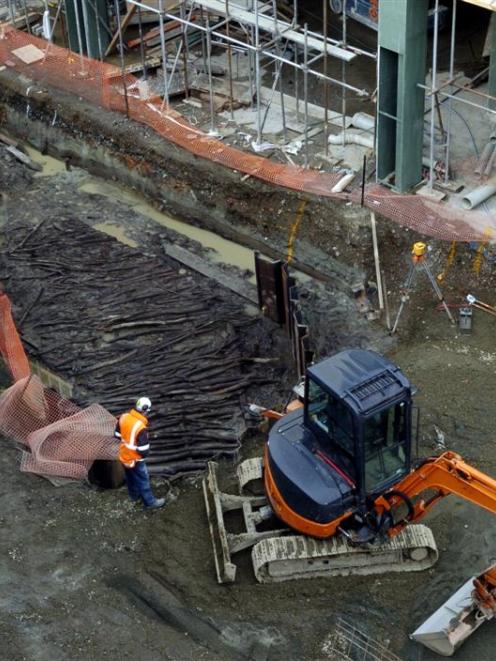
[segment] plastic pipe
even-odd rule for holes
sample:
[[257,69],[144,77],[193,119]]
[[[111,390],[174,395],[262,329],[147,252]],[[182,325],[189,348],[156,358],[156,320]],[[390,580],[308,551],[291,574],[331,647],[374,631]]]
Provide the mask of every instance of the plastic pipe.
[[331,194],[332,193],[342,192],[347,185],[354,179],[355,175],[355,173],[351,173],[344,175],[331,190]]
[[351,123],[354,127],[365,130],[374,130],[375,122],[374,117],[366,113],[359,112],[354,114],[351,120]]
[[[356,144],[373,149],[374,145],[374,140],[373,136],[369,135],[360,134],[347,132],[344,140],[345,144]],[[328,139],[329,144],[342,145],[343,143],[343,134],[339,134],[337,135],[330,135]]]
[[481,174],[485,169],[495,149],[496,144],[493,138],[491,137],[490,141],[486,144],[484,148],[480,157],[479,162],[477,166],[474,171],[477,174]]
[[465,209],[473,209],[496,193],[496,182],[493,182],[475,189],[465,196],[464,196],[462,200],[462,204]]

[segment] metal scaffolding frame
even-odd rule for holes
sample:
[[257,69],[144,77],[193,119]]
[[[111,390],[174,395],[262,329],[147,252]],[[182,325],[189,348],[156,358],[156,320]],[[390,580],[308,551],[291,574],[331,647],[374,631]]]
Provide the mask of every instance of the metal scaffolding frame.
[[[342,142],[346,143],[347,121],[347,93],[368,97],[370,92],[347,83],[347,64],[359,55],[379,61],[377,54],[351,45],[347,38],[347,21],[344,2],[341,20],[342,34],[339,40],[328,38],[328,0],[322,0],[322,33],[311,31],[306,24],[299,24],[298,0],[293,0],[293,15],[291,20],[282,20],[275,0],[180,0],[172,10],[166,7],[166,0],[158,0],[154,7],[149,0],[128,0],[128,5],[137,12],[140,39],[143,40],[142,11],[155,14],[159,27],[163,108],[169,107],[171,84],[180,62],[184,72],[184,87],[186,98],[191,93],[188,78],[189,38],[194,32],[201,35],[201,56],[208,79],[209,113],[209,135],[218,136],[212,56],[212,48],[223,48],[227,54],[229,101],[230,114],[234,118],[233,58],[244,54],[248,61],[248,84],[251,106],[255,111],[255,149],[262,144],[267,116],[273,100],[279,98],[284,143],[287,142],[287,107],[288,95],[283,93],[283,71],[289,68],[294,72],[294,109],[297,121],[302,122],[303,160],[305,167],[309,167],[309,129],[315,125],[309,118],[309,80],[320,80],[324,87],[324,102],[321,120],[324,134],[325,154],[328,155],[329,120],[330,114],[342,122]],[[452,120],[458,103],[485,113],[488,118],[496,116],[496,97],[471,88],[469,84],[461,85],[455,69],[457,16],[458,0],[452,0],[452,11],[448,79],[440,83],[438,73],[438,51],[440,0],[435,0],[433,11],[432,55],[430,84],[418,83],[418,87],[425,91],[427,104],[424,115],[429,116],[428,145],[429,189],[433,188],[436,176],[436,160],[444,161],[444,185],[449,183],[452,158]],[[83,22],[87,14],[86,3],[96,12],[95,0],[58,0],[52,32],[66,3],[70,1],[82,12],[75,11],[76,31],[82,70],[84,66]],[[119,60],[122,71],[124,93],[127,106],[123,35],[129,15],[121,16],[117,0],[113,0],[116,22],[114,39],[118,37]],[[166,24],[172,20],[181,30],[175,42],[175,53],[169,53],[165,38]],[[331,88],[341,90],[341,114],[329,110]],[[337,79],[328,74],[329,57],[342,61],[341,78]],[[262,72],[273,67],[273,83],[269,95],[262,85]],[[7,0],[10,17],[14,21],[15,3],[26,13],[26,0]],[[139,48],[143,78],[148,79],[145,49],[142,41]],[[100,23],[97,19],[96,24],[100,58],[105,58]],[[438,126],[443,139],[438,141],[436,133]],[[374,144],[377,131],[377,125],[374,131]]]
[[[369,96],[369,91],[358,88],[346,82],[346,65],[359,55],[375,59],[377,54],[350,45],[346,39],[346,19],[343,11],[343,37],[339,41],[328,37],[326,25],[321,34],[311,31],[305,23],[302,27],[298,23],[297,0],[294,1],[292,22],[279,19],[275,0],[265,2],[252,0],[251,9],[243,8],[232,0],[182,0],[172,12],[164,9],[162,0],[158,0],[158,8],[147,4],[146,0],[129,0],[129,4],[143,11],[156,13],[160,24],[164,107],[169,105],[170,84],[175,73],[182,49],[184,60],[189,35],[194,32],[201,32],[202,46],[203,70],[207,72],[209,81],[210,135],[217,135],[211,55],[213,46],[223,48],[227,53],[230,92],[229,106],[233,114],[233,80],[232,57],[233,49],[238,55],[245,52],[249,63],[249,85],[251,100],[255,100],[256,116],[256,135],[255,148],[262,144],[264,124],[270,106],[278,88],[280,97],[283,132],[286,138],[286,115],[282,79],[283,70],[288,67],[295,71],[295,98],[297,120],[303,114],[304,165],[308,168],[309,116],[309,81],[311,77],[322,81],[325,87],[325,99],[323,127],[326,142],[328,137],[329,111],[329,87],[333,86],[342,89],[343,144],[346,138],[346,91],[362,97]],[[164,20],[174,21],[182,26],[182,39],[178,40],[173,62],[169,64],[164,37]],[[267,67],[274,67],[274,76],[270,99],[262,99],[262,70]],[[328,76],[328,57],[337,58],[342,61],[342,80]],[[200,21],[193,20],[193,11],[200,12]],[[315,66],[322,61],[323,72]],[[146,67],[144,55],[142,51],[142,67]],[[242,33],[243,37],[232,35],[237,31]],[[327,21],[327,7],[323,15]],[[187,67],[185,59],[183,65],[187,74]],[[117,15],[119,25],[121,16]]]
[[[456,33],[458,0],[452,0],[452,15],[450,41],[449,72],[449,79],[439,86],[437,80],[438,74],[437,67],[440,1],[435,0],[434,13],[434,21],[432,65],[430,86],[419,84],[420,88],[426,91],[426,96],[430,98],[430,108],[425,112],[430,114],[429,157],[429,177],[428,186],[432,190],[434,183],[435,157],[435,117],[437,111],[439,126],[445,142],[441,145],[444,152],[444,184],[449,184],[449,170],[451,161],[452,115],[455,111],[453,107],[454,102],[458,102],[472,108],[476,108],[489,116],[496,115],[496,110],[489,107],[489,101],[496,101],[495,97],[471,88],[467,85],[461,85],[457,82],[458,76],[455,76]],[[447,104],[447,115],[446,128],[442,124],[440,106]],[[480,103],[458,95],[462,92],[467,92],[484,100]],[[496,11],[496,5],[492,10]]]

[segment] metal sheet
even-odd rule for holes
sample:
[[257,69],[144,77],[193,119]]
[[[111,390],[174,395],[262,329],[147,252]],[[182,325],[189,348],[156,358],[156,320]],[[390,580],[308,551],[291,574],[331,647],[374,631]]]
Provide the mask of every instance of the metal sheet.
[[280,260],[274,261],[269,261],[262,258],[257,251],[255,254],[255,271],[256,275],[259,304],[260,308],[265,310],[266,315],[275,322],[284,325],[285,319],[283,290],[282,283],[282,263]]
[[474,603],[472,598],[473,584],[474,577],[472,577],[455,592],[448,600],[411,634],[410,638],[424,645],[435,652],[443,656],[452,656],[456,650],[485,620],[478,621],[473,617],[466,617],[471,615],[474,609]]

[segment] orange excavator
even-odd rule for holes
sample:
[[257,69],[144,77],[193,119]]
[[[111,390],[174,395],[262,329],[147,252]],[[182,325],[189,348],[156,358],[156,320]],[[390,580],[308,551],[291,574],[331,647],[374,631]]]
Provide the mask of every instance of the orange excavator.
[[[261,582],[271,582],[304,577],[424,570],[436,562],[438,554],[432,532],[425,525],[414,525],[443,497],[454,494],[496,514],[496,481],[468,464],[456,453],[448,452],[413,463],[412,458],[412,441],[418,434],[418,422],[413,430],[412,386],[398,367],[379,354],[366,350],[346,350],[310,367],[296,399],[284,414],[254,406],[250,410],[274,421],[265,446],[264,458],[249,459],[238,466],[240,496],[219,490],[216,463],[209,464],[209,473],[203,484],[206,507],[213,541],[218,582],[234,581],[236,569],[231,557],[234,553],[251,546],[255,576]],[[234,534],[228,531],[224,516],[227,511],[242,509],[246,531]],[[261,496],[245,495],[258,483],[264,483]]]

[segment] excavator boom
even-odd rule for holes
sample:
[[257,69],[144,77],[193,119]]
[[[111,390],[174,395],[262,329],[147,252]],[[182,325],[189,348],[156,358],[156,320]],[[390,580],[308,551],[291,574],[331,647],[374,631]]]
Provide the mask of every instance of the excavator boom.
[[399,503],[402,498],[407,501],[409,508],[409,515],[404,519],[393,526],[389,531],[389,535],[393,536],[403,530],[406,524],[420,520],[437,502],[450,494],[454,494],[470,502],[491,512],[496,514],[496,480],[468,464],[456,453],[449,451],[437,457],[429,459],[406,477],[394,487],[395,496],[386,500],[381,496],[376,501],[376,505],[384,505],[386,509]]

